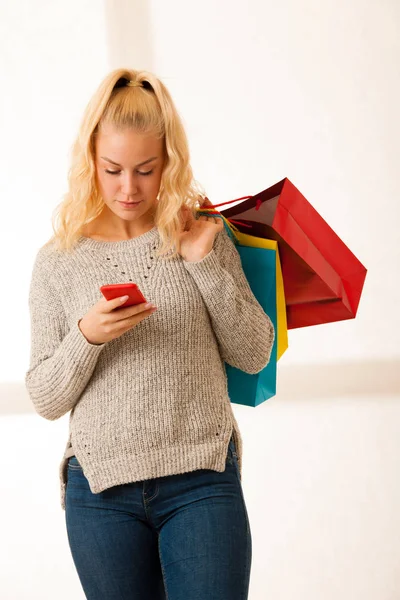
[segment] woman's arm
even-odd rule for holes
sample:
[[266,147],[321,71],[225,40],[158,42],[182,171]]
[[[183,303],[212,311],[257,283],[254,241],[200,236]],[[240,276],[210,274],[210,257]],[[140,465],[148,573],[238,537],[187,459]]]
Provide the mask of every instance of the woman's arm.
[[207,307],[219,345],[222,359],[232,366],[251,374],[258,373],[268,364],[273,346],[275,334],[273,325],[252,292],[242,268],[240,256],[232,240],[224,229],[217,234],[213,248],[209,254],[200,261],[194,262],[183,261],[185,267],[191,275],[196,283]]
[[77,323],[69,330],[61,302],[51,282],[51,277],[44,258],[39,250],[33,269],[29,294],[29,304],[31,323],[31,348],[29,369],[25,376],[25,384],[36,411],[43,417],[50,420],[58,419],[74,407],[94,371],[98,358],[105,344],[99,345],[91,345],[83,335]]

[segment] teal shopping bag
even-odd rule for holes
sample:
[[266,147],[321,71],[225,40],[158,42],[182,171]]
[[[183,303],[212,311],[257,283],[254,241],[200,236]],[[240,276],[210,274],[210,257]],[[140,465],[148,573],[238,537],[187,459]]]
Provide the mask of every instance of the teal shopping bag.
[[[277,328],[276,264],[276,251],[263,248],[254,248],[237,244],[236,247],[240,255],[243,269],[249,284],[255,296],[265,312],[270,317],[276,332]],[[258,374],[249,374],[225,363],[228,382],[228,392],[232,403],[240,404],[255,407],[267,400],[276,394],[277,358],[277,336],[276,334],[269,364]]]

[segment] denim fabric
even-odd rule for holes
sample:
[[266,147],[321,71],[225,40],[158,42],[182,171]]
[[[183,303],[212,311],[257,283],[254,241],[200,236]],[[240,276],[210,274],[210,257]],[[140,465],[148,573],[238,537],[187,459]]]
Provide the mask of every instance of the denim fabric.
[[252,554],[252,544],[250,526],[241,484],[234,442],[232,437],[229,443],[224,473],[207,469],[116,486],[97,494],[92,493],[82,469],[75,456],[69,459],[66,495],[66,522],[68,539],[74,563],[87,599],[92,600],[247,600]]

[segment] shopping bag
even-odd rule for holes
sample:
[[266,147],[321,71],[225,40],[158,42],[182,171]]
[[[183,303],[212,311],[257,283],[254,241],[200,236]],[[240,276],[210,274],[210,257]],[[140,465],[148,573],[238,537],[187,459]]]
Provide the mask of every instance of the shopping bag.
[[272,322],[276,333],[269,363],[259,374],[249,374],[227,364],[225,365],[228,383],[228,392],[231,402],[244,405],[255,407],[267,400],[276,394],[277,360],[284,352],[288,346],[284,290],[278,250],[276,241],[260,239],[241,233],[221,215],[212,210],[202,208],[198,210],[198,215],[207,215],[214,214],[223,219],[226,230],[236,245],[241,261],[243,270],[250,287],[256,298]]
[[[277,332],[276,275],[276,251],[272,249],[256,248],[237,245],[241,260],[243,269],[252,291],[265,312],[270,318]],[[232,403],[240,404],[255,407],[267,400],[276,394],[277,360],[277,335],[274,342],[269,363],[262,371],[256,374],[249,374],[225,363],[228,385],[228,394]]]
[[[294,185],[286,178],[280,182],[256,195],[214,205],[229,222],[242,232],[253,236],[277,240],[283,275],[287,314],[287,325],[289,329],[355,318],[357,312],[367,270]],[[240,204],[224,209],[218,207],[242,200]]]
[[[274,250],[276,263],[275,275],[276,279],[276,300],[277,322],[275,329],[277,340],[277,360],[279,360],[288,347],[288,333],[285,296],[283,278],[277,242],[274,240],[269,240],[242,233],[220,213],[213,208],[206,208],[202,207],[197,210],[199,216],[203,215],[208,216],[212,215],[222,218],[226,231],[236,246],[241,256],[240,248],[244,246]],[[251,279],[254,277],[250,274]]]
[[288,339],[286,307],[283,279],[277,241],[260,238],[242,233],[236,229],[235,236],[239,253],[241,253],[240,248],[244,246],[274,250],[276,262],[276,297],[277,319],[277,326],[275,329],[277,337],[277,360],[279,360],[288,347]]

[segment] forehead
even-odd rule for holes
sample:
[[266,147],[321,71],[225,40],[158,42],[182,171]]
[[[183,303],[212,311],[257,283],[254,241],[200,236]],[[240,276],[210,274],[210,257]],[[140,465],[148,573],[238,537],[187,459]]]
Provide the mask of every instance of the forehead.
[[104,126],[95,137],[95,146],[96,156],[104,155],[113,160],[122,164],[123,161],[137,163],[141,160],[145,160],[151,156],[162,156],[163,140],[158,138],[153,135],[140,133],[132,129],[119,130],[110,126]]

